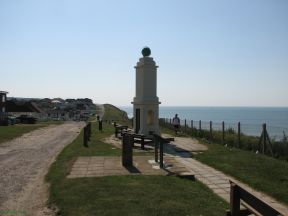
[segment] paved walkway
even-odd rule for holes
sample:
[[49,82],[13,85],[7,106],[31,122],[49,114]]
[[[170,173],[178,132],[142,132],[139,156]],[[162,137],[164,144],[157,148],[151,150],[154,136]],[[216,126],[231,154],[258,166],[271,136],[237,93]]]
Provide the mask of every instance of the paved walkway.
[[91,157],[79,157],[73,166],[70,175],[68,175],[68,178],[91,177],[109,176],[114,175],[140,175],[138,174],[147,175],[166,175],[165,171],[159,168],[159,166],[153,161],[153,157],[149,156],[137,156],[133,157],[133,166],[126,168],[122,166],[121,157],[117,156],[95,156]]
[[[198,142],[193,139],[189,138],[185,138],[177,139],[176,137],[175,142],[174,141],[170,147],[168,144],[168,149],[166,155],[169,156],[174,155],[175,159],[178,163],[183,165],[189,172],[194,173],[196,179],[206,185],[214,192],[228,202],[230,202],[230,185],[229,180],[231,180],[255,195],[265,202],[279,211],[284,215],[288,215],[288,207],[280,203],[274,199],[270,197],[265,194],[255,190],[248,186],[225,174],[217,170],[194,159],[190,157],[184,157],[180,154],[183,154],[183,150],[187,150],[186,154],[190,152],[192,148],[194,152],[196,147],[201,149],[203,149]],[[190,141],[190,146],[196,146],[194,147],[185,148]],[[178,150],[180,147],[182,150],[180,153]],[[185,140],[185,142],[181,143],[181,140]],[[176,150],[173,152],[173,148]]]
[[188,170],[182,165],[175,160],[175,157],[166,156],[165,161],[166,169],[160,169],[159,164],[160,163],[156,163],[153,156],[133,156],[133,167],[122,167],[122,158],[119,156],[94,156],[92,157],[78,157],[75,163],[74,163],[71,171],[67,178],[92,177],[96,177],[118,175],[170,175],[171,173],[180,175],[184,175],[188,176],[189,174]]

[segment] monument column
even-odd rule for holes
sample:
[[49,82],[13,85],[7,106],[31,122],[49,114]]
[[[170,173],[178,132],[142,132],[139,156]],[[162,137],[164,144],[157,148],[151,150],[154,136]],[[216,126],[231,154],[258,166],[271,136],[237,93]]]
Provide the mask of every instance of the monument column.
[[153,131],[154,133],[159,134],[159,103],[160,105],[159,99],[157,96],[157,67],[155,61],[150,57],[151,51],[148,47],[144,47],[142,51],[143,57],[139,59],[139,61],[135,67],[136,71],[136,95],[132,103],[133,104],[134,120],[133,124],[135,133],[140,134],[149,135],[149,131]]

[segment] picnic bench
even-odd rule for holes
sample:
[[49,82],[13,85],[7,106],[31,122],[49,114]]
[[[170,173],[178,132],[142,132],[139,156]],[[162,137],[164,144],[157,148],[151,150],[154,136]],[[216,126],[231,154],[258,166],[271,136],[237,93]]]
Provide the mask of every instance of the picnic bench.
[[118,138],[119,133],[122,137],[122,134],[124,130],[128,130],[128,126],[124,125],[118,125],[115,123],[114,122],[115,133],[115,137]]
[[[273,207],[262,200],[258,197],[255,196],[257,195],[251,194],[254,192],[249,191],[243,187],[230,180],[229,179],[230,185],[230,210],[226,212],[226,216],[247,216],[252,214],[256,215],[269,216],[285,216]],[[241,204],[247,209],[240,209],[240,200],[242,200]]]
[[132,135],[133,137],[133,147],[135,142],[141,144],[141,149],[145,149],[145,144],[152,143],[154,142],[153,137],[144,135],[145,134],[137,134],[133,132],[133,130],[128,128],[128,126],[124,125],[118,125],[114,122],[115,133],[115,137],[118,138],[119,134],[122,138],[123,136],[123,135],[128,133]]
[[150,134],[154,136],[154,140],[155,156],[155,162],[158,162],[158,149],[160,152],[159,151],[160,155],[160,168],[164,168],[164,163],[163,159],[164,153],[164,143],[171,143],[169,142],[174,141],[174,138],[164,138],[155,133],[151,131]]

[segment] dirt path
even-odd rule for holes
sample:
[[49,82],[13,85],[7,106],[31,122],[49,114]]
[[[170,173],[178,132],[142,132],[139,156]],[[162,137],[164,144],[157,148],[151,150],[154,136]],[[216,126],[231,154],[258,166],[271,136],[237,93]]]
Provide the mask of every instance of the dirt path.
[[49,167],[63,147],[72,142],[79,133],[84,124],[83,122],[68,122],[62,125],[52,125],[48,127],[39,129],[31,132],[13,140],[0,145],[0,215],[15,215],[28,216],[33,215],[37,216],[46,215],[53,215],[53,211],[45,208],[47,197],[47,185],[44,181],[44,177],[47,172]]

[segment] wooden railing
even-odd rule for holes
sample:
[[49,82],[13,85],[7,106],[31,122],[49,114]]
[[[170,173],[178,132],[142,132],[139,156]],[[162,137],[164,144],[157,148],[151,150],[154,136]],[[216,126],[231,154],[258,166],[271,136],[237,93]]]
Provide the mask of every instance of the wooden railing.
[[[247,216],[252,214],[256,215],[269,216],[280,216],[284,214],[282,214],[274,208],[263,201],[234,182],[230,180],[230,211],[227,211],[227,216]],[[240,209],[240,200],[244,201],[243,205],[248,209]]]

